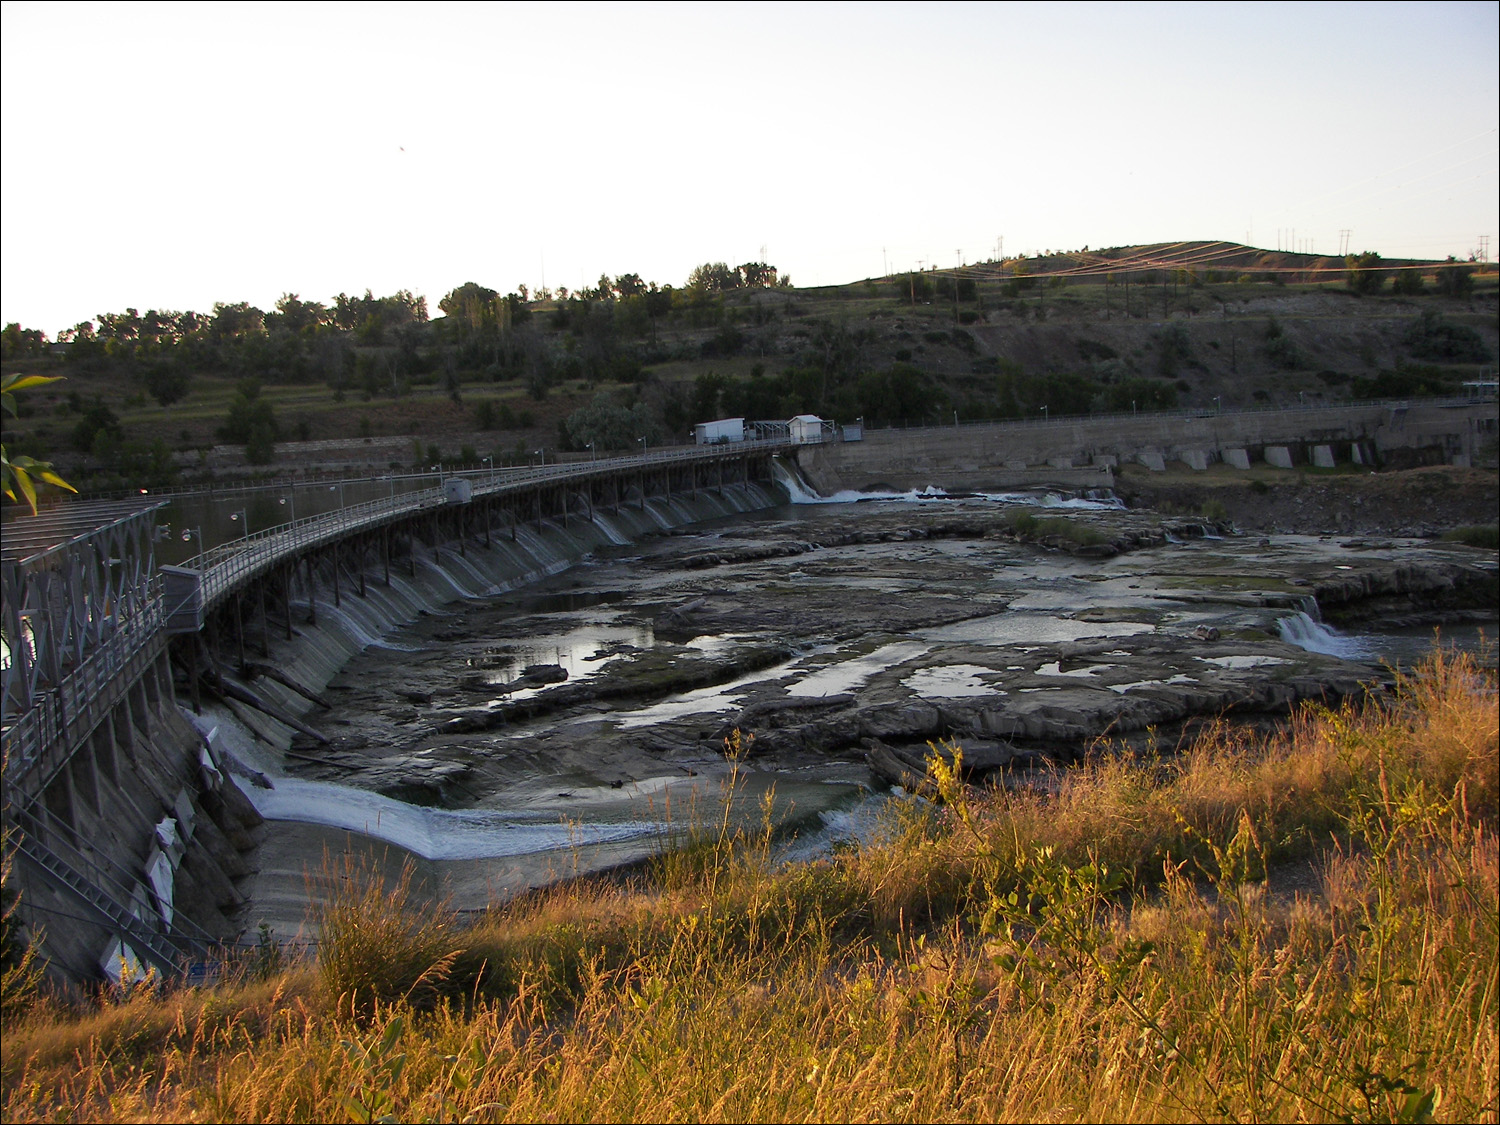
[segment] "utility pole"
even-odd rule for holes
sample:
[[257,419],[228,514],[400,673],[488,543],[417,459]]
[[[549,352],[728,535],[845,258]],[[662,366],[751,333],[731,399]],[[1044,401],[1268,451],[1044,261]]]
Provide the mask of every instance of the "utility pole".
[[961,265],[961,250],[956,248],[955,253],[956,266],[953,281],[954,313],[954,321],[956,325],[959,321],[959,300],[958,291],[959,277],[958,270]]
[[1353,230],[1346,228],[1339,231],[1339,257],[1342,258],[1347,256],[1349,252],[1349,241]]
[[1477,258],[1482,263],[1488,263],[1489,259],[1489,251],[1490,235],[1478,235],[1479,248]]

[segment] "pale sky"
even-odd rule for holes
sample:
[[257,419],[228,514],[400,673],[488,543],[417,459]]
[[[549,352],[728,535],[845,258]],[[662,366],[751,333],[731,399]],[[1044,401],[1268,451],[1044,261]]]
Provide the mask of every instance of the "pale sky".
[[496,289],[583,284],[626,272],[679,286],[698,262],[768,260],[803,286],[850,281],[927,262],[945,266],[1019,252],[1214,238],[1333,254],[1348,228],[1351,248],[1392,256],[1464,257],[1497,232],[1500,8],[1495,3],[1187,4],[345,4],[4,4],[0,39],[0,318],[49,333],[124,307],[209,311],[215,300],[272,307],[283,291],[326,302],[339,292],[415,290],[430,301],[470,279]]

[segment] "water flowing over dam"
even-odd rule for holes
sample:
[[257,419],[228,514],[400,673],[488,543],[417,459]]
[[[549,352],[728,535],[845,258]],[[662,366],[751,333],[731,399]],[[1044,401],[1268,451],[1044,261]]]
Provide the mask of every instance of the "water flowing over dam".
[[[58,564],[27,560],[22,636],[76,639],[82,665],[7,667],[7,750],[8,821],[25,828],[18,868],[33,930],[49,929],[49,957],[78,977],[125,957],[164,970],[206,960],[215,944],[247,942],[262,923],[279,940],[315,940],[316,875],[328,854],[365,853],[387,872],[410,862],[433,898],[470,911],[557,879],[637,861],[723,806],[750,824],[768,807],[799,857],[866,829],[892,785],[904,786],[932,740],[961,742],[971,781],[1009,783],[1040,763],[1067,762],[1104,745],[1119,753],[1168,752],[1207,722],[1278,723],[1300,700],[1353,698],[1389,679],[1390,646],[1367,625],[1475,631],[1494,617],[1494,559],[1435,542],[1240,535],[1222,519],[1127,510],[1101,482],[949,478],[821,494],[791,450],[745,450],[645,465],[587,466],[506,491],[483,482],[472,496],[376,500],[336,513],[337,535],[317,519],[273,529],[168,571],[165,596],[149,596],[155,507],[122,517],[115,541],[67,564],[101,585],[82,610],[63,615]],[[127,595],[110,561],[130,555],[120,536],[134,537],[141,593]],[[747,754],[731,771],[724,741],[738,730]],[[106,657],[117,673],[79,678]]]

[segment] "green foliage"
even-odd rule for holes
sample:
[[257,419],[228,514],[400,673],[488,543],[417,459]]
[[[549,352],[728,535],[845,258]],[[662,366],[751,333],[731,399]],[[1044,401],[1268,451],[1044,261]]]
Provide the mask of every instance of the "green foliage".
[[147,390],[160,406],[166,407],[184,398],[188,393],[191,383],[191,378],[187,371],[172,363],[164,361],[152,365],[145,374],[143,379]]
[[1100,385],[1087,376],[1074,373],[1048,373],[1032,375],[1012,361],[1000,360],[996,388],[1000,414],[1004,417],[1037,417],[1044,405],[1050,415],[1086,414],[1092,409],[1096,395],[1100,392]]
[[1490,524],[1488,525],[1470,525],[1454,528],[1444,533],[1443,540],[1460,543],[1470,546],[1492,550],[1500,548],[1500,526]]
[[1091,546],[1106,542],[1106,537],[1095,528],[1083,521],[1061,516],[1040,517],[1025,509],[1017,509],[1008,514],[1007,521],[1011,530],[1018,538],[1030,541],[1050,541],[1055,545]]
[[1266,358],[1275,366],[1284,370],[1292,370],[1302,365],[1302,356],[1295,344],[1284,332],[1279,323],[1273,318],[1268,321],[1264,336],[1262,351]]
[[24,329],[16,322],[7,323],[0,333],[0,360],[7,361],[38,358],[44,355],[47,349],[47,337],[43,331],[31,329]]
[[919,423],[929,419],[935,406],[932,380],[921,370],[909,363],[898,362],[883,371],[872,371],[858,377],[856,390],[859,411],[869,425],[882,425]]
[[1352,392],[1356,397],[1365,398],[1450,396],[1458,393],[1462,379],[1460,372],[1431,365],[1399,363],[1395,370],[1382,371],[1369,378],[1354,377],[1351,381]]
[[99,444],[101,439],[117,442],[123,440],[123,431],[118,416],[101,400],[96,398],[86,405],[79,401],[75,404],[80,416],[72,430],[70,439],[74,450],[91,453]]
[[1493,356],[1477,331],[1469,326],[1448,323],[1435,311],[1428,309],[1423,311],[1419,319],[1410,324],[1402,336],[1402,344],[1412,354],[1421,358],[1469,363],[1493,363]]
[[1437,291],[1444,296],[1458,298],[1467,298],[1472,295],[1474,267],[1458,263],[1450,256],[1447,265],[1438,268],[1435,276]]
[[1422,274],[1420,270],[1408,268],[1396,271],[1393,282],[1393,289],[1395,293],[1405,296],[1414,296],[1422,294],[1425,289]]
[[1360,295],[1366,295],[1378,292],[1385,278],[1385,271],[1379,268],[1383,258],[1378,253],[1367,251],[1360,254],[1346,256],[1346,284],[1351,291]]
[[1158,371],[1162,376],[1170,378],[1176,375],[1180,366],[1191,359],[1193,354],[1191,344],[1185,329],[1180,323],[1173,323],[1157,334],[1158,362]]
[[1114,348],[1104,343],[1080,337],[1074,342],[1080,358],[1086,362],[1097,362],[1117,358],[1118,354]]
[[253,464],[269,464],[273,460],[275,443],[280,439],[280,431],[272,404],[261,396],[260,382],[252,377],[240,380],[224,422],[218,430],[219,437],[227,443],[245,445],[247,461]]
[[[75,488],[52,471],[52,464],[25,454],[10,455],[4,445],[0,443],[0,492],[11,501],[24,500],[34,516],[37,511],[37,494],[39,486],[49,486],[75,492]],[[0,378],[0,404],[5,414],[16,418],[18,411],[15,395],[20,392],[55,382],[61,377],[54,377],[9,373]]]
[[591,446],[596,453],[637,449],[639,440],[644,437],[650,444],[660,440],[652,414],[645,403],[639,402],[627,408],[608,393],[600,393],[587,405],[569,415],[565,423],[565,431],[571,448],[580,450]]

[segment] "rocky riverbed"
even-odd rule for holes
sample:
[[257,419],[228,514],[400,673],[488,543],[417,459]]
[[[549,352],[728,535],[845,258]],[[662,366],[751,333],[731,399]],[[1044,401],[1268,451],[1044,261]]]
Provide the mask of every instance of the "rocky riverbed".
[[[1301,699],[1336,701],[1389,678],[1373,651],[1330,642],[1311,619],[1321,605],[1354,620],[1366,606],[1409,623],[1492,619],[1497,601],[1494,554],[1425,541],[1238,535],[1226,524],[1108,508],[1019,509],[945,501],[812,507],[664,536],[594,561],[525,594],[453,605],[392,639],[398,648],[367,648],[329,687],[332,709],[307,719],[327,741],[301,734],[288,758],[298,776],[358,786],[412,803],[449,808],[520,807],[562,815],[627,805],[644,791],[659,796],[673,781],[723,770],[723,740],[736,728],[747,737],[754,771],[857,786],[880,784],[865,765],[870,747],[882,744],[919,753],[929,739],[959,739],[986,771],[1078,757],[1093,747],[1168,748],[1204,721],[1279,721]],[[1309,651],[1285,638],[1309,630],[1341,653]]]
[[[1240,534],[1230,522],[1034,496],[1026,503],[952,498],[793,506],[700,525],[601,550],[578,567],[519,592],[450,603],[365,649],[329,684],[258,802],[280,825],[262,848],[253,901],[278,934],[295,933],[307,904],[299,877],[321,851],[373,837],[391,863],[410,861],[457,905],[472,908],[564,875],[639,859],[655,849],[661,833],[716,814],[733,770],[736,815],[749,823],[764,815],[823,834],[893,784],[914,785],[930,740],[959,742],[971,781],[1023,782],[1037,765],[1098,753],[1168,752],[1206,723],[1278,724],[1300,700],[1340,701],[1390,681],[1369,621],[1423,629],[1493,623],[1500,598],[1495,553],[1425,539]],[[1340,638],[1317,620],[1320,610],[1362,636]],[[725,740],[740,731],[740,762],[726,759]]]

